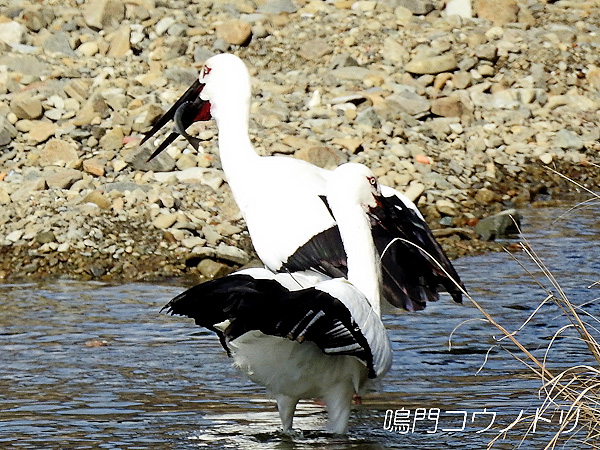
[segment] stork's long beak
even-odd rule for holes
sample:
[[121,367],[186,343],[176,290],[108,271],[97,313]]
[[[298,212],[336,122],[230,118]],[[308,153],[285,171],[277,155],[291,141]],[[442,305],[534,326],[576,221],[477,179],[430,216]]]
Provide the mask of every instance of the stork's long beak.
[[380,225],[385,227],[385,221],[389,220],[389,216],[388,211],[390,210],[390,206],[383,195],[374,195],[376,206],[369,208],[368,215],[371,219],[371,223]]
[[175,120],[175,125],[174,130],[156,149],[148,159],[150,161],[165,149],[176,139],[178,135],[183,135],[197,149],[197,142],[191,142],[189,136],[185,131],[191,124],[197,121],[210,120],[210,102],[200,99],[200,94],[205,85],[196,80],[187,90],[175,103],[154,125],[145,135],[140,144],[141,146],[147,141],[171,120]]

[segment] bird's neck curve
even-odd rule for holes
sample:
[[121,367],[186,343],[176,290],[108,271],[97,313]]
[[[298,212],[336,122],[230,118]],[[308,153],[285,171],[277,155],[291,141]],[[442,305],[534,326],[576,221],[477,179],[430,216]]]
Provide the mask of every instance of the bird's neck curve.
[[379,256],[374,243],[369,219],[360,204],[347,205],[335,203],[330,205],[338,226],[346,254],[348,271],[348,280],[366,296],[374,311],[381,316],[381,273]]
[[239,196],[247,184],[244,180],[252,173],[252,166],[260,158],[252,146],[248,133],[249,107],[247,102],[239,102],[225,101],[213,104],[211,113],[217,123],[218,131],[218,141],[220,158],[223,170],[235,197]]

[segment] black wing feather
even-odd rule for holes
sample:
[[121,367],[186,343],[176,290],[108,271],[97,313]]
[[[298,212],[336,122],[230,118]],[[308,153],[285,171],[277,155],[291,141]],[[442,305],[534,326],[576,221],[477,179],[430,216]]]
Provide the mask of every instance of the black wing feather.
[[[354,320],[350,312],[342,302],[328,293],[312,288],[295,291],[289,291],[274,280],[257,279],[245,274],[235,274],[195,286],[174,298],[163,309],[172,314],[187,316],[194,319],[196,324],[216,332],[220,336],[223,347],[229,352],[227,342],[233,340],[249,331],[256,330],[268,335],[286,338],[300,342],[309,341],[314,342],[325,354],[354,356],[364,362],[368,369],[369,377],[375,377],[372,352],[365,337]],[[214,325],[229,319],[230,323],[224,332],[216,329]]]
[[[411,311],[424,310],[427,301],[436,301],[439,297],[438,291],[441,286],[450,293],[456,302],[462,302],[462,294],[460,290],[437,265],[424,253],[414,246],[398,240],[389,245],[395,238],[402,238],[414,243],[434,257],[453,279],[462,284],[458,275],[426,223],[419,217],[415,211],[408,207],[397,196],[381,197],[382,207],[371,211],[373,238],[379,254],[383,254],[382,263],[382,278],[383,298],[392,305]],[[334,226],[314,236],[295,251],[282,266],[281,271],[291,272],[312,269],[333,277],[347,277],[347,259],[338,227]],[[322,196],[325,205],[329,208],[326,198]]]
[[[452,297],[458,303],[462,302],[462,292],[451,279],[455,279],[464,290],[464,287],[455,269],[427,225],[415,211],[407,206],[397,196],[381,197],[381,206],[371,210],[373,236],[377,249],[382,256],[382,268],[384,296],[390,303],[408,310],[419,310],[424,309],[427,301],[435,301],[439,298],[438,289],[442,286]],[[390,244],[394,238],[401,238]],[[402,240],[408,241],[416,245],[408,244]],[[431,257],[437,261],[438,265]]]
[[332,278],[347,278],[347,265],[346,256],[340,234],[337,225],[321,232],[314,236],[307,242],[297,249],[282,266],[280,271],[291,273],[311,269],[324,274]]

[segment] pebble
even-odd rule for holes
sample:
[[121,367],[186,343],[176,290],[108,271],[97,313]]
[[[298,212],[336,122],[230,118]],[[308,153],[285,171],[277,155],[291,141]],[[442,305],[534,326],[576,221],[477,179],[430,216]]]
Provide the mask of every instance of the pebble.
[[171,213],[167,213],[165,214],[161,214],[155,218],[152,222],[154,226],[160,229],[166,229],[171,227],[177,220],[177,214]]
[[54,242],[56,241],[56,237],[53,231],[47,230],[48,231],[43,231],[36,234],[35,239],[35,241],[39,243],[40,244],[45,244],[49,243]]
[[100,191],[92,191],[84,197],[83,202],[86,203],[91,203],[95,205],[101,209],[106,210],[110,209],[111,205],[111,201]]
[[74,146],[69,142],[59,139],[51,139],[46,144],[40,153],[39,164],[42,166],[56,165],[63,166],[73,166],[79,161],[77,152]]
[[131,168],[135,170],[161,172],[169,172],[173,170],[175,166],[175,160],[166,152],[161,153],[150,161],[147,161],[153,150],[148,146],[133,152],[128,155],[125,160]]
[[0,41],[6,44],[15,46],[23,43],[27,32],[25,27],[19,23],[15,21],[7,21],[0,24]]
[[447,16],[456,15],[460,17],[468,19],[472,18],[472,11],[471,0],[449,0],[446,4],[446,12]]
[[484,204],[489,204],[493,202],[493,201],[497,199],[497,194],[495,193],[491,190],[486,188],[482,188],[477,191],[474,198],[478,202]]
[[20,187],[13,191],[10,196],[12,204],[17,204],[21,202],[25,202],[29,200],[35,196],[36,192],[45,190],[46,186],[46,183],[44,179],[40,177],[23,183]]
[[98,177],[102,177],[105,173],[106,163],[106,159],[99,157],[94,157],[83,161],[83,168],[86,172]]
[[465,111],[465,107],[459,98],[454,96],[449,97],[444,97],[436,99],[431,102],[431,112],[439,116],[446,117],[461,117]]
[[391,37],[387,37],[384,41],[382,51],[382,56],[386,59],[393,63],[404,64],[408,61],[409,57],[409,52],[402,43],[395,38]]
[[18,119],[37,119],[42,116],[43,113],[42,104],[40,100],[28,94],[21,94],[13,98],[10,104],[11,111],[13,112]]
[[562,129],[557,132],[554,139],[554,145],[562,149],[581,150],[584,146],[583,140],[576,134],[570,130]]
[[89,41],[83,43],[77,47],[76,52],[78,54],[87,57],[91,57],[95,55],[100,51],[99,46],[97,42],[93,41]]
[[214,226],[210,225],[204,225],[202,228],[202,233],[207,242],[213,246],[217,244],[221,239],[221,236]]
[[49,188],[66,189],[70,188],[76,181],[80,180],[83,176],[80,170],[72,169],[61,169],[54,172],[50,172],[50,173],[44,176],[45,182]]
[[204,278],[208,279],[212,279],[221,277],[227,275],[230,271],[229,267],[225,264],[209,259],[204,259],[199,262],[197,269]]
[[478,17],[491,21],[494,25],[499,26],[518,21],[519,5],[513,0],[474,0],[473,7]]
[[5,205],[11,202],[11,198],[8,192],[2,187],[0,187],[0,204],[5,204]]
[[157,36],[161,36],[165,34],[169,28],[177,22],[175,18],[170,16],[166,16],[168,17],[164,17],[157,22],[155,26],[154,30],[157,35]]
[[22,231],[24,230],[15,230],[7,235],[5,238],[8,241],[14,243],[20,240],[24,232]]
[[59,127],[55,124],[44,120],[34,122],[28,132],[28,140],[34,144],[39,144],[46,141],[57,133]]
[[236,45],[245,45],[250,41],[252,34],[251,25],[242,20],[236,19],[232,19],[216,26],[216,31],[218,36],[229,44]]
[[425,185],[421,183],[417,182],[413,183],[411,183],[408,188],[404,191],[404,195],[410,200],[414,202],[416,202],[423,193],[425,190]]
[[316,38],[318,39],[312,39],[302,44],[299,51],[299,55],[306,59],[311,61],[319,59],[326,55],[331,53],[332,49],[330,45],[325,40]]
[[407,63],[404,68],[408,72],[416,74],[434,74],[451,71],[458,67],[458,63],[456,57],[453,53],[447,53],[442,55],[422,58],[414,59]]
[[69,41],[69,37],[67,33],[62,32],[58,32],[52,34],[44,40],[42,47],[47,52],[54,52],[62,54],[71,57],[76,55],[72,48]]
[[342,155],[338,153],[334,150],[326,147],[318,146],[313,146],[309,147],[303,148],[294,153],[294,157],[304,160],[319,167],[329,169],[333,169],[343,162]]
[[99,139],[99,144],[102,149],[106,151],[110,151],[119,150],[123,145],[124,134],[122,128],[118,127],[109,130]]
[[198,237],[191,237],[189,238],[185,238],[181,240],[181,245],[189,249],[192,249],[198,246],[201,247],[205,245],[206,244],[206,240],[202,238]]
[[414,14],[419,15],[426,15],[434,9],[434,5],[432,1],[426,0],[398,0],[394,2],[395,5],[403,7],[409,10]]
[[267,1],[259,3],[260,5],[257,11],[261,13],[270,14],[276,15],[286,13],[290,14],[298,11],[298,7],[294,0],[267,0]]
[[455,216],[457,213],[456,208],[453,202],[450,201],[445,199],[439,199],[441,200],[437,200],[435,205],[437,210],[442,214],[449,216]]
[[518,231],[517,227],[520,226],[521,214],[515,209],[509,209],[483,219],[478,222],[475,226],[475,231],[483,241],[488,241],[493,240],[507,236]]
[[[585,1],[585,11],[566,2],[519,2],[515,0],[450,0],[443,2],[416,0],[263,0],[252,2],[192,2],[185,14],[180,1],[146,0],[86,0],[78,8],[53,8],[51,0],[25,3],[0,18],[0,232],[3,244],[11,247],[0,261],[0,278],[22,275],[41,278],[51,273],[102,279],[173,276],[188,272],[208,278],[223,275],[255,258],[245,225],[220,168],[215,121],[200,123],[187,131],[203,140],[198,153],[179,137],[156,159],[146,162],[153,148],[170,133],[170,123],[162,134],[140,148],[141,138],[197,77],[200,66],[216,52],[230,50],[248,63],[254,82],[249,133],[260,154],[286,154],[330,169],[346,161],[362,162],[373,168],[382,182],[404,192],[436,226],[474,225],[478,220],[508,204],[527,204],[541,182],[550,189],[556,184],[542,165],[577,171],[578,179],[593,189],[599,182],[596,169],[599,133],[593,119],[599,108],[600,69],[597,62],[599,5]],[[484,245],[467,232],[441,242],[459,255]]]
[[120,23],[124,19],[125,13],[125,6],[123,2],[119,0],[89,0],[83,10],[83,16],[86,23],[89,26],[96,29],[103,29],[106,27]]
[[547,152],[540,154],[539,158],[543,163],[547,165],[551,164],[553,160],[553,156],[551,153]]
[[232,263],[242,265],[246,264],[250,261],[250,257],[247,252],[237,247],[236,247],[222,243],[217,246],[216,251],[216,257],[219,259],[231,262]]
[[130,37],[131,31],[129,25],[123,25],[110,35],[109,40],[110,43],[108,53],[108,57],[117,57],[117,58],[126,56],[131,50],[130,45]]
[[17,135],[19,131],[10,123],[9,119],[4,117],[0,116],[0,147],[8,146]]
[[431,101],[425,97],[411,91],[407,90],[399,94],[393,94],[387,97],[387,102],[394,102],[399,109],[413,116],[417,116],[430,110],[431,106]]

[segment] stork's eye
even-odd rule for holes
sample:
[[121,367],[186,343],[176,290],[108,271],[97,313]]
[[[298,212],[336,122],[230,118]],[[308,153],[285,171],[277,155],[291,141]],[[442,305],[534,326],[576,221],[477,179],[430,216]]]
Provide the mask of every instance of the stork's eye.
[[202,77],[206,77],[211,71],[212,69],[209,67],[205,65],[203,68],[202,75]]
[[371,176],[369,177],[367,177],[370,184],[371,185],[373,186],[377,186],[377,181],[375,177]]

